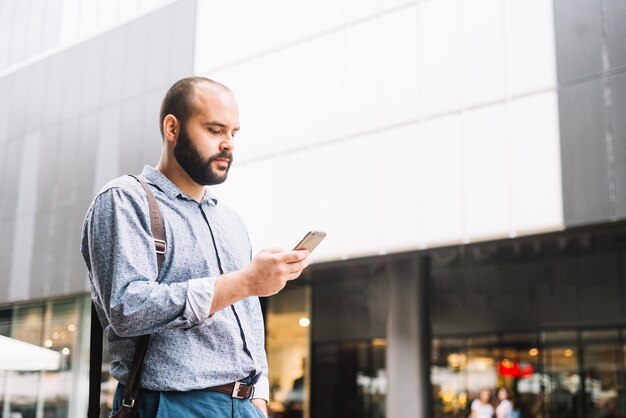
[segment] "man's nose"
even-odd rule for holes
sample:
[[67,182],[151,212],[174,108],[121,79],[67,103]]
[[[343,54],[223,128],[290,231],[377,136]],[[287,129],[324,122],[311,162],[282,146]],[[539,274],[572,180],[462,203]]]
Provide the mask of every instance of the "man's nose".
[[223,140],[220,145],[220,150],[223,151],[228,151],[232,152],[234,149],[234,138],[232,135],[228,135],[227,139]]

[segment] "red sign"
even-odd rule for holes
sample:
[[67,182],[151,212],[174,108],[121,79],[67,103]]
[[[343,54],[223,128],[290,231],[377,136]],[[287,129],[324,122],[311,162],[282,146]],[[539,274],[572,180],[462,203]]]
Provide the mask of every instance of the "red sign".
[[498,372],[501,376],[510,377],[517,377],[515,378],[523,377],[527,377],[533,375],[534,371],[532,364],[527,363],[520,365],[518,362],[505,360],[498,363]]

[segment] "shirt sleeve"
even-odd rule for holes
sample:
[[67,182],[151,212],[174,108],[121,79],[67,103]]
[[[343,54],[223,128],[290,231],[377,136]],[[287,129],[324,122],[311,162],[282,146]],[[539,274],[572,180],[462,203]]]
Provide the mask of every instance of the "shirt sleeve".
[[174,328],[190,328],[210,321],[209,315],[216,277],[194,278],[175,283],[165,284],[157,282],[157,264],[153,238],[151,233],[147,199],[144,193],[131,191],[117,186],[103,191],[95,200],[85,220],[83,239],[83,249],[88,252],[86,259],[96,299],[101,306],[113,331],[121,337],[132,337]]

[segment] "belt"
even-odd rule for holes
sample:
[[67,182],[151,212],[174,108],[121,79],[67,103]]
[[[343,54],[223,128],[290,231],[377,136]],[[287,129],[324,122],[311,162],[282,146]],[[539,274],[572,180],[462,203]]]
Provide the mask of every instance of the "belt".
[[211,387],[207,388],[208,390],[223,393],[228,395],[233,398],[242,399],[249,399],[253,396],[254,392],[254,386],[246,383],[237,381],[232,383]]

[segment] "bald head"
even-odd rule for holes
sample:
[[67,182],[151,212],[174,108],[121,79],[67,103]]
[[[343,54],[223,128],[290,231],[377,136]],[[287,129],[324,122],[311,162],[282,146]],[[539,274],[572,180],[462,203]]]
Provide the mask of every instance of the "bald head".
[[162,137],[164,133],[163,128],[163,122],[166,116],[170,114],[176,117],[180,124],[184,124],[196,111],[193,100],[196,89],[207,89],[214,90],[219,93],[226,92],[232,94],[231,90],[226,86],[220,83],[205,77],[189,77],[177,81],[167,92],[162,102],[160,112],[160,129]]

